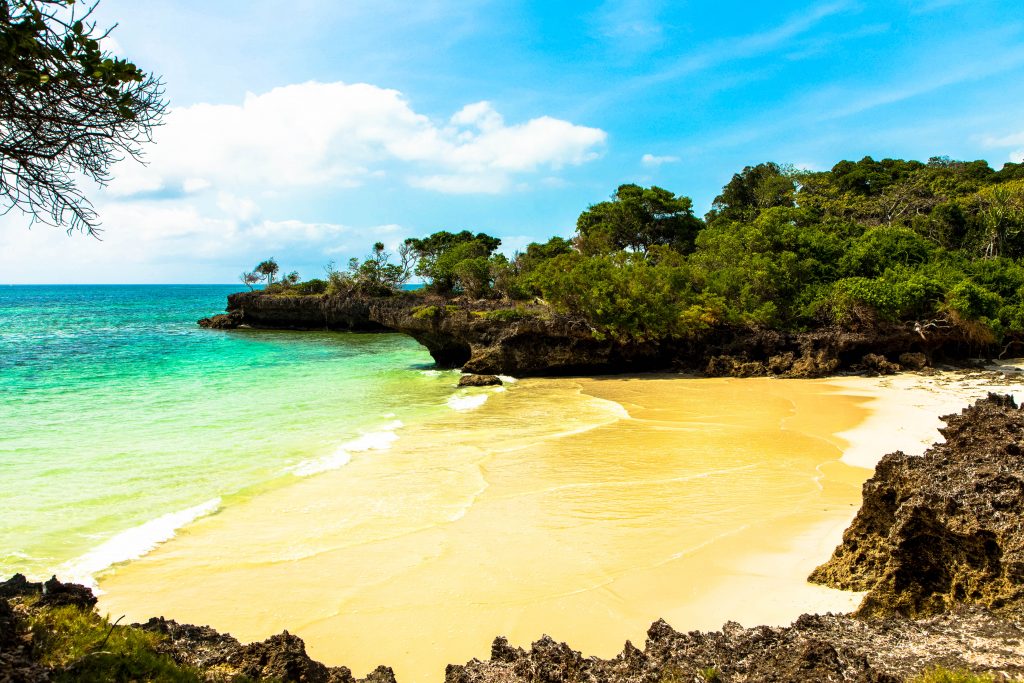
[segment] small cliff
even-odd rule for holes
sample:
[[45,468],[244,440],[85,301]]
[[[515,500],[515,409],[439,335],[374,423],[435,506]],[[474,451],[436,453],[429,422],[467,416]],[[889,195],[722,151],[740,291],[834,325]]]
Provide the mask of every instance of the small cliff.
[[848,369],[887,374],[904,369],[920,369],[935,359],[964,357],[975,349],[953,330],[921,332],[908,325],[875,325],[867,329],[824,328],[798,334],[765,329],[726,328],[696,339],[616,339],[601,335],[582,319],[556,313],[546,305],[433,297],[417,293],[402,293],[385,297],[326,295],[268,295],[257,291],[229,295],[227,313],[198,321],[205,327],[224,329],[240,327],[282,329],[378,332],[391,331],[407,334],[425,346],[439,365],[482,374],[540,375],[621,373],[637,371],[680,370],[718,376],[750,376],[817,377]]
[[885,456],[878,464],[874,476],[863,485],[863,505],[830,560],[812,573],[811,580],[838,588],[868,592],[858,612],[863,615],[898,614],[912,617],[939,614],[959,604],[979,605],[996,610],[1024,607],[1024,414],[1010,397],[992,395],[959,414],[945,416],[944,443],[934,445],[922,456],[908,456],[899,451]]

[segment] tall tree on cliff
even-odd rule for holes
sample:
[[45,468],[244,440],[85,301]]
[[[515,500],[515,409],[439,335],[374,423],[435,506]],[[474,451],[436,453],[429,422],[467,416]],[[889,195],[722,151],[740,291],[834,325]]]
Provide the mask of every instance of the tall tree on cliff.
[[161,81],[132,63],[103,50],[101,42],[111,30],[99,30],[91,18],[98,2],[83,6],[72,0],[0,0],[0,210],[18,209],[40,222],[97,235],[99,217],[75,180],[78,173],[104,186],[111,178],[110,166],[127,157],[140,159],[142,145],[152,139],[153,128],[159,124],[167,107]]
[[279,271],[279,266],[274,258],[270,258],[261,262],[254,268],[254,272],[267,280],[269,285],[274,284],[274,277]]

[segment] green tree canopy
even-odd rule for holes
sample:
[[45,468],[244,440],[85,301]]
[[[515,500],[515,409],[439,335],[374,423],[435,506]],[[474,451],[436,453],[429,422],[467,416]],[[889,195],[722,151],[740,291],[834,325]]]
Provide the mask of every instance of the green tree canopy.
[[[466,230],[456,233],[442,231],[436,232],[425,238],[410,238],[405,241],[406,245],[412,249],[417,259],[415,273],[428,280],[431,288],[440,293],[449,293],[461,288],[463,284],[460,273],[470,279],[487,270],[486,261],[501,244],[501,240],[483,233],[474,234]],[[463,261],[483,259],[484,265],[482,269],[478,260],[473,265],[459,266]],[[475,291],[479,289],[481,283],[473,282],[471,288]]]
[[644,253],[657,244],[669,246],[683,253],[692,250],[693,242],[704,223],[694,216],[690,199],[656,186],[646,188],[633,184],[620,185],[612,200],[592,205],[578,217],[577,226],[579,248],[583,253],[598,254],[623,249]]
[[139,158],[142,144],[151,140],[152,129],[159,124],[166,108],[161,82],[132,63],[102,50],[101,41],[109,32],[99,31],[90,19],[97,3],[82,8],[72,0],[0,0],[0,200],[10,208],[16,207],[39,221],[95,235],[100,220],[74,179],[78,173],[102,185],[110,180],[110,165],[126,157]]
[[768,162],[745,167],[742,172],[734,175],[714,201],[712,210],[707,217],[709,223],[719,219],[734,220],[753,220],[761,210],[776,207],[793,207],[796,185],[792,169],[783,167],[773,162]]

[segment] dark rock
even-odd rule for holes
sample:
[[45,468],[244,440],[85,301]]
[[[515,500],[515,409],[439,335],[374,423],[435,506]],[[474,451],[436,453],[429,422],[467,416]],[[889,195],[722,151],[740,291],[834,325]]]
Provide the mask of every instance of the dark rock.
[[366,679],[361,679],[359,683],[396,683],[396,677],[391,667],[380,665],[364,678]]
[[[961,358],[973,348],[955,326],[947,331],[932,331],[925,339],[908,326],[878,322],[853,328],[826,327],[804,333],[740,327],[718,329],[699,339],[676,338],[625,340],[600,334],[581,318],[562,315],[539,303],[516,303],[515,315],[508,315],[508,302],[446,298],[419,293],[397,293],[391,296],[335,295],[270,295],[257,291],[229,295],[227,318],[203,319],[204,326],[227,328],[242,326],[255,328],[373,332],[399,332],[411,336],[425,346],[439,366],[482,375],[510,374],[515,376],[619,373],[664,370],[699,371],[709,375],[745,377],[770,375],[803,378],[828,376],[843,368],[863,367],[865,356],[898,356],[906,354]],[[869,372],[889,372],[896,364],[868,359]]]
[[26,577],[20,573],[16,573],[12,578],[0,583],[0,598],[26,597],[40,594],[44,591],[42,583],[28,581]]
[[458,383],[458,387],[475,387],[498,386],[503,384],[502,380],[498,377],[494,375],[482,375],[470,374],[461,376]]
[[899,355],[899,363],[904,369],[912,371],[918,371],[922,370],[928,366],[928,360],[925,354],[917,352],[909,352]]
[[868,591],[858,613],[868,615],[924,616],[942,613],[960,604],[979,604],[995,609],[1024,607],[1024,531],[1019,518],[1024,506],[1024,416],[1010,396],[990,396],[959,414],[945,416],[945,443],[933,445],[923,456],[916,457],[897,452],[885,456],[863,488],[863,505],[831,559],[813,572],[809,580],[840,588]]
[[514,648],[509,645],[507,640],[504,636],[499,636],[493,641],[491,649],[491,660],[497,662],[502,662],[511,663],[524,656],[525,652],[520,648]]
[[275,679],[287,683],[326,683],[332,679],[331,673],[326,666],[309,658],[302,639],[286,632],[269,638],[261,643],[253,643],[243,647],[228,661],[244,675],[257,680],[264,679]]
[[241,325],[243,317],[241,313],[237,311],[233,311],[225,314],[220,314],[201,319],[197,322],[200,327],[212,329],[235,329]]
[[77,584],[65,584],[61,582],[54,576],[42,585],[42,596],[39,601],[40,606],[56,607],[73,606],[83,609],[90,610],[96,605],[97,599],[90,588]]
[[902,368],[897,364],[890,362],[882,354],[869,353],[862,358],[861,365],[866,372],[871,375],[890,375],[898,373]]

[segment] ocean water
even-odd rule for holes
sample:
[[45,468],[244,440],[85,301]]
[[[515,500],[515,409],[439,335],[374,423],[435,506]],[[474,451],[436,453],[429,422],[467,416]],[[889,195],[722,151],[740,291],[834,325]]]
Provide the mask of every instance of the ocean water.
[[347,466],[353,458],[369,458],[391,446],[407,427],[465,406],[466,392],[455,392],[456,373],[434,371],[428,352],[414,341],[402,335],[202,330],[194,321],[222,309],[234,285],[175,286],[0,286],[0,577],[18,571],[37,577],[59,576],[90,582],[95,574],[115,564],[140,557],[196,519],[216,513],[266,491]]

